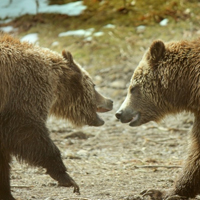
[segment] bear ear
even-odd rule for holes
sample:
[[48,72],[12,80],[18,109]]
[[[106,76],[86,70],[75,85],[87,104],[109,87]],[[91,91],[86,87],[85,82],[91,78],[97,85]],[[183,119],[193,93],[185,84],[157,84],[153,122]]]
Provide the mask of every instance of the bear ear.
[[68,61],[69,65],[73,63],[74,63],[73,58],[71,53],[67,51],[67,53],[64,49],[62,52],[63,57]]
[[159,40],[157,40],[153,42],[150,47],[150,59],[155,63],[159,61],[163,55],[165,51],[165,43],[164,45],[163,41]]
[[74,61],[73,58],[72,54],[70,52],[63,50],[62,53],[63,57],[67,60],[67,65],[72,69],[80,73],[81,73],[81,70],[80,69]]

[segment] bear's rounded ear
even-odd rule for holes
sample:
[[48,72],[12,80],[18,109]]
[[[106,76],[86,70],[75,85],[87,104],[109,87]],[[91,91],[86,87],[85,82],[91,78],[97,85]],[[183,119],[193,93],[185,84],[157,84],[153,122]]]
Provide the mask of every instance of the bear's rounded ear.
[[157,40],[153,42],[150,47],[150,60],[154,62],[154,63],[159,61],[160,59],[163,55],[165,51],[165,43],[164,45],[163,41],[159,40]]
[[74,61],[73,58],[72,54],[70,52],[63,50],[62,53],[63,57],[67,60],[67,65],[72,69],[80,73],[81,73],[81,70],[80,69]]
[[62,52],[63,57],[67,60],[69,64],[74,63],[73,58],[71,53],[67,51],[67,53],[64,49]]

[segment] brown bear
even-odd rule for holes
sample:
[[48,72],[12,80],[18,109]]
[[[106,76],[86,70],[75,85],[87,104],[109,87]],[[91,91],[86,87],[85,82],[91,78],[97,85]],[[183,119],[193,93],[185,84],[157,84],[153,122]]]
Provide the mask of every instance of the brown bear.
[[10,182],[9,180],[11,156],[14,155],[20,160],[24,161],[34,166],[39,166],[45,168],[50,176],[57,181],[59,185],[69,187],[74,187],[74,192],[79,193],[79,187],[73,179],[68,174],[61,158],[60,151],[50,138],[48,130],[46,126],[47,117],[52,114],[58,117],[61,117],[70,121],[77,126],[87,125],[92,126],[101,126],[105,122],[100,118],[96,112],[105,112],[111,110],[113,105],[112,101],[104,97],[97,92],[91,78],[87,72],[74,61],[72,56],[69,52],[63,51],[62,56],[45,48],[33,45],[26,42],[22,42],[6,34],[1,33],[0,36],[0,200],[14,200],[10,190]]
[[185,41],[164,43],[163,41],[159,40],[153,42],[145,54],[135,70],[131,79],[130,84],[126,98],[120,108],[116,113],[116,117],[123,123],[129,123],[130,126],[137,126],[152,121],[158,121],[168,114],[174,114],[182,111],[186,111],[194,113],[195,118],[193,127],[191,133],[191,142],[189,154],[182,172],[175,184],[174,188],[166,191],[152,190],[143,191],[143,195],[150,195],[152,199],[173,199],[192,198],[199,194],[200,194],[200,127],[200,39],[192,41]]

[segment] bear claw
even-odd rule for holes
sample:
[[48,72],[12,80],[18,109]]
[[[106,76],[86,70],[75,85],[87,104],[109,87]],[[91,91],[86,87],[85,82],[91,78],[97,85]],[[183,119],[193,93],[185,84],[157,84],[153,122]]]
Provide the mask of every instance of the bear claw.
[[166,192],[158,190],[151,189],[149,190],[144,190],[144,191],[140,193],[143,197],[148,196],[150,196],[151,200],[187,200],[188,198],[184,196],[174,195],[167,195]]
[[140,193],[143,197],[148,196],[150,196],[151,200],[162,200],[163,198],[163,193],[162,192],[158,190],[151,189],[149,190],[145,190]]
[[76,183],[74,184],[68,185],[59,183],[58,186],[59,186],[63,187],[61,186],[67,187],[74,187],[74,188],[73,192],[77,194],[80,194],[80,190],[78,185]]
[[70,187],[74,187],[74,188],[73,192],[79,194],[80,194],[80,188],[79,187],[74,180],[70,177],[68,177],[69,179],[67,181],[63,182],[58,182],[58,186]]

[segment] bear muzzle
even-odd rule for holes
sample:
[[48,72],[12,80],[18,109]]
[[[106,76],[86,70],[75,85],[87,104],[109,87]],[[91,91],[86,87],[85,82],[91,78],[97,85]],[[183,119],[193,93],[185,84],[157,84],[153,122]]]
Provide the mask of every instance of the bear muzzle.
[[140,118],[140,113],[138,112],[134,112],[131,110],[125,109],[127,110],[118,110],[115,115],[117,119],[118,119],[123,123],[129,123],[130,126],[138,126]]
[[99,105],[97,105],[97,112],[101,112],[100,113],[111,111],[113,108],[113,101],[109,99],[107,99],[104,101],[105,102]]

